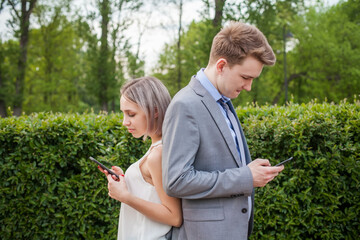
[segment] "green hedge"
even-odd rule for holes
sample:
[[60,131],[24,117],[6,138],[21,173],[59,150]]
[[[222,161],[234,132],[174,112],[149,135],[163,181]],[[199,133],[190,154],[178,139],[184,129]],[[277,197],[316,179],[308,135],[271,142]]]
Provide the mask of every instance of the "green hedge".
[[[100,115],[90,114],[58,114],[43,113],[27,116],[0,119],[0,222],[2,239],[116,239],[118,218],[120,203],[108,198],[106,180],[89,159],[90,155],[125,169],[145,152],[150,143],[131,137],[122,126],[119,114]],[[286,169],[273,181],[263,188],[256,188],[255,223],[254,232],[251,239],[355,239],[359,236],[360,224],[360,106],[359,102],[351,103],[344,102],[338,105],[326,103],[292,104],[287,107],[266,106],[262,107],[250,106],[237,110],[245,132],[253,159],[260,157],[269,159],[274,164],[294,155],[294,160],[286,165]]]
[[121,126],[120,115],[116,114],[108,115],[45,114],[41,113],[29,116],[5,118],[0,120],[0,157],[1,161],[0,174],[0,215],[1,239],[116,239],[117,227],[120,204],[114,200],[110,199],[107,194],[107,180],[88,157],[92,156],[101,160],[105,160],[111,164],[121,166],[125,169],[133,162],[144,153],[147,147],[142,141],[130,137],[125,128]]
[[339,105],[326,103],[322,104],[312,103],[299,105],[293,104],[288,107],[269,106],[265,107],[251,107],[238,109],[238,114],[243,124],[253,158],[269,158],[273,165],[294,155],[294,159],[286,165],[284,171],[273,181],[263,188],[257,188],[255,197],[255,218],[254,233],[251,239],[359,239],[360,227],[360,102],[352,104],[344,102]]

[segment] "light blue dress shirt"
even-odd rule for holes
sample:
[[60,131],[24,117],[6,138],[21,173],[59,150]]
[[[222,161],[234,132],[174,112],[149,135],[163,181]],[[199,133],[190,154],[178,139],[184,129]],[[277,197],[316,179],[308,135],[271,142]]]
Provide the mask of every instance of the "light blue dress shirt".
[[[241,157],[240,150],[236,134],[234,130],[232,125],[229,119],[225,110],[221,105],[219,101],[220,100],[222,99],[226,105],[226,103],[231,100],[225,96],[221,95],[215,87],[208,79],[204,72],[204,71],[203,67],[202,69],[198,71],[196,77],[200,82],[203,86],[210,94],[215,100],[217,103],[226,121],[228,127],[230,131],[238,151],[241,160]],[[242,136],[237,136],[240,137]]]

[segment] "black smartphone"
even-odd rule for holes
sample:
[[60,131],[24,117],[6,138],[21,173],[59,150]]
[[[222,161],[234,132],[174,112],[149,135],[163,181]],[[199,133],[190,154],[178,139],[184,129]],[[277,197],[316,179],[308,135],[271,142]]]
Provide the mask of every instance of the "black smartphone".
[[290,157],[290,158],[283,161],[275,165],[275,166],[279,166],[284,164],[293,159],[293,157]]
[[116,174],[111,170],[105,166],[101,163],[97,161],[97,160],[90,156],[89,159],[96,163],[98,165],[104,170],[105,170],[110,174],[115,176],[119,179],[120,179],[118,175]]

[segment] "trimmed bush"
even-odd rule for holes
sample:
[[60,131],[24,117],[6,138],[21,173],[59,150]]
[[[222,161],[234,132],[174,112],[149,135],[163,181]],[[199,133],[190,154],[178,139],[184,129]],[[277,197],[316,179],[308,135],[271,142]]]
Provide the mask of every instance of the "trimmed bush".
[[107,180],[94,163],[87,158],[92,156],[106,163],[121,166],[124,170],[141,156],[147,148],[148,143],[132,138],[121,124],[120,114],[103,115],[49,114],[42,113],[28,116],[4,118],[0,120],[0,157],[1,161],[0,180],[1,188],[0,193],[1,239],[116,239],[117,228],[120,204],[107,196]]
[[358,239],[360,231],[360,103],[350,104],[344,102],[339,105],[326,103],[322,104],[312,103],[299,105],[293,104],[287,107],[268,106],[264,107],[249,107],[237,110],[243,125],[253,159],[260,158],[268,158],[273,165],[293,155],[293,160],[285,165],[284,171],[271,182],[263,188],[257,188],[255,198],[255,218],[254,233],[250,239]]
[[[149,146],[149,141],[144,142],[140,139],[134,139],[121,124],[121,114],[98,115],[92,114],[62,114],[41,113],[28,116],[0,119],[0,222],[2,239],[116,239],[119,210],[120,204],[107,196],[107,180],[87,157],[92,156],[106,163],[121,166],[124,170],[133,162],[141,157]],[[268,158],[273,165],[293,155],[293,160],[285,166],[285,170],[265,187],[256,189],[255,208],[255,224],[252,239],[356,239],[360,231],[360,163],[360,103],[356,102],[352,104],[344,102],[338,105],[326,103],[292,104],[288,107],[266,106],[262,107],[250,106],[237,109],[253,158]]]

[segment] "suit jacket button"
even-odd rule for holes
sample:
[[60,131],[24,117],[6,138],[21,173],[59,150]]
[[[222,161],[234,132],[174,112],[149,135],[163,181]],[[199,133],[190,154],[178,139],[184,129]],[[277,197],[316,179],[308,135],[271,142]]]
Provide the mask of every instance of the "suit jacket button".
[[246,213],[247,211],[246,207],[245,209],[244,207],[241,211],[243,212],[241,213]]

